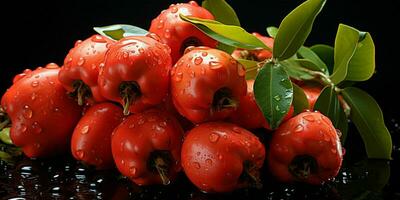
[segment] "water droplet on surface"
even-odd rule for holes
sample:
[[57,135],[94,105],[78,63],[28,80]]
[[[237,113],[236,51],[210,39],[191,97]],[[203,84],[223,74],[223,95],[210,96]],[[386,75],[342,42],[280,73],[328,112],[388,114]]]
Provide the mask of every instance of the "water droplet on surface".
[[181,72],[177,72],[175,75],[175,80],[176,82],[180,82],[181,81],[183,77],[183,73]]
[[207,165],[212,165],[213,163],[214,162],[210,159],[206,159],[205,162]]
[[31,100],[35,100],[37,96],[36,93],[32,93],[31,98]]
[[37,87],[39,85],[39,81],[33,81],[31,84],[32,87]]
[[33,111],[31,109],[28,105],[25,105],[23,108],[23,116],[28,119],[31,119],[33,115]]
[[78,66],[82,66],[85,62],[85,59],[82,57],[80,57],[77,63]]
[[[82,42],[82,40],[77,40],[74,45],[74,47],[75,47],[81,44]],[[71,58],[71,60],[72,60],[72,59]]]
[[27,131],[27,126],[25,124],[21,124],[21,132],[23,132],[23,133]]
[[129,168],[129,171],[131,176],[135,176],[137,171],[137,168],[132,166],[132,167]]
[[197,57],[194,59],[194,63],[197,65],[201,64],[203,60],[201,57]]
[[83,159],[85,155],[85,152],[82,150],[78,150],[75,152],[77,156],[79,159]]
[[307,120],[305,121],[314,122],[315,120],[315,118],[311,115],[305,115],[307,116],[303,116],[303,119]]
[[35,133],[41,133],[42,132],[42,128],[40,127],[39,123],[35,121],[32,125],[32,129],[33,129]]
[[96,35],[91,38],[93,42],[96,42],[103,43],[107,42],[103,37],[99,35]]
[[299,124],[295,127],[294,133],[295,132],[302,132],[304,129],[303,125]]
[[210,142],[215,143],[219,140],[220,136],[219,135],[215,133],[211,133],[209,136],[209,138]]
[[241,133],[241,128],[240,128],[236,126],[235,125],[232,129],[232,131],[236,132],[237,133]]
[[125,163],[125,162],[122,158],[121,163],[123,166]]
[[145,123],[145,120],[142,118],[140,118],[137,123],[139,125],[141,125]]
[[131,128],[135,128],[135,124],[133,123],[129,125],[128,128],[133,129]]
[[201,168],[200,163],[196,162],[193,162],[193,164],[196,169],[200,169]]
[[195,78],[195,71],[191,71],[190,76],[191,78]]
[[145,50],[143,48],[140,48],[138,49],[139,53],[142,53],[140,54],[144,53]]
[[169,39],[171,36],[170,30],[168,29],[166,29],[164,35],[165,38]]
[[176,13],[178,10],[179,9],[175,6],[171,8],[171,13]]
[[218,69],[222,67],[222,64],[220,62],[214,61],[210,61],[209,63],[210,69],[214,69],[212,70]]
[[274,98],[276,101],[280,101],[281,99],[279,95],[275,95],[277,96],[274,96]]
[[84,126],[81,130],[81,134],[87,134],[89,131],[90,127],[88,125]]
[[204,57],[205,57],[209,54],[207,52],[203,52],[200,54]]
[[163,121],[159,123],[160,128],[161,127],[165,127],[164,128],[167,126],[167,122]]

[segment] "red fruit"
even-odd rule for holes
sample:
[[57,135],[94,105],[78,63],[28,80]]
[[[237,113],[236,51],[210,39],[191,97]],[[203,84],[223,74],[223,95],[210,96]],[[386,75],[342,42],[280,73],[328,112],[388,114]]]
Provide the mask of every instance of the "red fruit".
[[160,36],[163,42],[168,45],[171,49],[171,55],[173,63],[174,63],[184,54],[184,50],[189,46],[207,46],[215,48],[217,44],[217,42],[206,35],[191,24],[182,20],[179,16],[181,14],[188,16],[200,18],[205,19],[214,19],[213,15],[208,11],[200,6],[194,1],[190,1],[189,3],[173,4],[167,9],[162,11],[159,16],[152,20],[152,22],[149,31],[156,34]]
[[341,144],[335,128],[327,117],[318,112],[313,112],[308,111],[301,113],[285,122],[279,127],[273,135],[270,145],[270,152],[268,156],[268,162],[270,171],[279,181],[286,182],[291,182],[298,181],[313,184],[321,184],[333,178],[337,175],[342,163],[343,156]]
[[233,57],[236,59],[245,59],[249,60],[262,61],[266,59],[272,58],[272,47],[273,49],[274,40],[273,38],[264,36],[258,33],[254,32],[252,34],[262,41],[267,47],[271,48],[271,51],[263,49],[264,50],[251,50],[237,49],[232,53],[232,57]]
[[70,50],[64,61],[64,65],[61,69],[59,75],[59,80],[67,91],[78,100],[78,105],[83,105],[85,100],[100,102],[105,100],[100,93],[97,81],[100,68],[103,66],[105,55],[108,49],[114,42],[106,37],[99,35],[94,35],[83,41],[78,40],[75,44],[75,47]]
[[71,141],[71,147],[72,155],[78,160],[82,161],[87,164],[95,166],[98,169],[105,169],[114,167],[114,163],[111,151],[111,135],[114,129],[122,122],[123,116],[122,110],[119,106],[107,102],[94,105],[89,108],[78,123],[73,133]]
[[176,119],[165,112],[156,109],[152,109],[144,112],[132,115],[125,119],[114,131],[112,138],[112,151],[113,157],[118,169],[123,175],[128,177],[134,182],[139,185],[164,184],[169,184],[176,176],[181,169],[180,159],[181,145],[183,137],[183,131]]
[[[265,128],[269,130],[271,129],[262,112],[258,106],[255,99],[253,90],[254,80],[247,80],[247,95],[240,97],[240,102],[239,106],[236,111],[231,114],[229,121],[245,128],[250,129]],[[284,122],[292,117],[295,107],[291,106],[289,111],[283,120]]]
[[195,123],[199,123],[207,121],[218,120],[226,118],[235,110],[238,105],[240,97],[246,95],[246,90],[245,71],[244,67],[235,60],[228,54],[222,51],[205,47],[197,47],[195,48],[189,48],[190,52],[186,53],[176,64],[171,71],[171,93],[174,105],[180,114]]
[[236,189],[255,185],[260,186],[259,171],[263,164],[265,156],[265,148],[258,138],[250,132],[233,124],[220,122],[208,122],[200,125],[190,131],[186,137],[183,144],[181,153],[182,163],[185,173],[192,183],[205,192],[228,192]]
[[318,86],[316,86],[302,85],[301,87],[303,90],[306,96],[310,106],[309,108],[312,110],[313,110],[315,104],[322,90],[322,88]]
[[73,130],[80,117],[81,112],[81,108],[67,95],[65,90],[58,80],[59,67],[54,64],[50,64],[44,68],[39,68],[33,71],[25,70],[23,75],[19,75],[18,80],[14,79],[14,83],[3,96],[1,100],[1,108],[0,120],[1,130],[4,126],[8,126],[6,122],[11,122],[10,137],[15,146],[21,147],[24,153],[29,157],[44,157],[60,153],[64,153],[68,150],[70,138]]
[[126,116],[130,112],[140,112],[149,107],[159,104],[166,97],[169,87],[169,73],[171,66],[171,59],[169,53],[169,47],[160,43],[152,37],[142,36],[130,36],[122,39],[115,43],[109,50],[107,54],[104,67],[99,76],[99,87],[101,93],[106,99],[120,103],[124,108],[124,113]]

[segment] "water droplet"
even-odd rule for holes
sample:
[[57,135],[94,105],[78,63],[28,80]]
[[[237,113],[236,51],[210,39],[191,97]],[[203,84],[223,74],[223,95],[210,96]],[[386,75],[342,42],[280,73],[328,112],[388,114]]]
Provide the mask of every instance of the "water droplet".
[[194,59],[194,63],[197,65],[201,64],[203,60],[201,57],[197,57]]
[[170,30],[168,29],[166,29],[164,35],[165,38],[169,39],[171,36]]
[[211,69],[216,70],[214,69],[218,69],[222,67],[222,64],[220,62],[214,61],[210,61],[209,64]]
[[207,52],[203,52],[200,54],[204,57],[205,57],[209,54]]
[[137,123],[139,125],[141,125],[145,123],[145,120],[142,118],[140,118]]
[[218,157],[219,160],[222,160],[223,158],[222,154],[219,154]]
[[121,163],[123,166],[125,163],[125,162],[122,158]]
[[50,69],[57,69],[60,67],[55,63],[50,63],[46,65],[45,68]]
[[56,107],[52,110],[55,112],[59,112],[61,110],[57,107]]
[[129,125],[128,128],[133,129],[131,128],[135,128],[135,124],[133,123]]
[[76,155],[79,159],[83,159],[85,155],[85,152],[82,150],[78,150],[74,153],[76,153]]
[[85,59],[82,57],[80,57],[77,63],[78,66],[82,66],[85,62]]
[[307,120],[305,121],[314,122],[315,120],[315,118],[311,115],[305,115],[307,116],[303,116],[303,119]]
[[275,108],[276,111],[280,111],[280,108],[277,104]]
[[81,130],[81,134],[87,134],[89,131],[90,127],[88,125],[84,126]]
[[33,114],[33,112],[28,105],[25,105],[23,108],[23,116],[28,119],[31,119]]
[[131,176],[135,176],[137,171],[137,168],[132,166],[132,167],[129,168],[129,172]]
[[145,50],[143,48],[140,48],[138,49],[139,53],[142,53],[140,54],[144,53]]
[[129,56],[129,52],[123,52],[123,58],[128,58]]
[[181,72],[177,72],[175,76],[175,80],[176,82],[180,82],[181,81],[183,77],[183,73]]
[[212,132],[209,136],[209,138],[210,142],[215,143],[219,140],[220,137],[219,134],[213,133]]
[[39,123],[35,121],[32,125],[32,129],[35,131],[33,132],[40,133],[42,132],[42,128],[40,127]]
[[49,84],[54,85],[56,83],[53,81],[49,81]]
[[196,169],[200,169],[201,168],[200,163],[196,162],[193,162],[193,164]]
[[242,77],[245,76],[246,72],[242,65],[237,65],[237,68],[238,76]]
[[107,42],[103,37],[99,35],[96,35],[94,36],[90,39],[94,42],[104,43]]
[[205,161],[207,165],[212,165],[213,161],[210,159],[206,159]]
[[23,133],[27,131],[27,126],[25,124],[21,124],[21,129],[20,127],[21,131],[22,133],[23,131]]
[[167,126],[167,122],[165,121],[163,121],[159,123],[160,128],[161,127],[165,127],[164,128]]
[[159,20],[158,24],[157,25],[157,29],[162,29],[164,25],[164,21],[163,20]]
[[235,125],[232,129],[232,131],[236,132],[237,133],[241,133],[241,128],[240,128],[236,126]]
[[302,132],[304,129],[303,125],[299,124],[295,127],[294,132]]
[[100,70],[102,68],[104,68],[105,64],[104,63],[100,63],[99,66]]
[[160,133],[165,132],[165,129],[162,127],[157,125],[156,127],[155,125],[155,130]]
[[195,71],[191,71],[190,76],[191,78],[195,78]]
[[33,81],[31,84],[32,87],[37,87],[39,85],[39,81]]
[[274,96],[274,98],[276,101],[280,101],[281,99],[279,95],[275,95],[277,96]]
[[205,75],[206,70],[203,66],[201,69],[201,74],[204,75]]
[[35,75],[34,78],[36,78],[36,79],[41,77],[39,76],[41,75]]
[[74,45],[74,47],[75,47],[81,44],[82,42],[82,40],[77,40]]

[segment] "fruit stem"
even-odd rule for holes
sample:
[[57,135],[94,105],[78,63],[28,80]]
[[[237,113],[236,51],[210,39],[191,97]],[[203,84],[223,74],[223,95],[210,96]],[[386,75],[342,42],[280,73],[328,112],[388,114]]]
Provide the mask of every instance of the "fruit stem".
[[163,160],[161,156],[157,156],[159,157],[156,157],[154,163],[155,161],[155,167],[157,170],[163,183],[163,185],[169,185],[171,181],[170,180],[168,177],[168,167],[167,163]]
[[129,115],[130,113],[129,108],[132,103],[141,95],[140,88],[136,81],[133,81],[129,82],[122,82],[119,88],[120,88],[120,96],[122,97],[123,105],[123,114],[125,115]]

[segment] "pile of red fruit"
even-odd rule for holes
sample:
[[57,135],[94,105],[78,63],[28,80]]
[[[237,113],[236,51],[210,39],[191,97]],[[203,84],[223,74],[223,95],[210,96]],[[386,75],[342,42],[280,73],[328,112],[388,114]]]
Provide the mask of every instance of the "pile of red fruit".
[[[71,151],[76,159],[100,169],[117,167],[120,172],[138,185],[169,184],[182,170],[193,184],[205,192],[227,192],[240,188],[254,186],[259,188],[261,179],[260,175],[263,165],[281,182],[299,181],[314,184],[321,184],[336,176],[341,166],[343,155],[338,133],[328,118],[312,108],[321,90],[320,86],[303,85],[311,108],[293,117],[293,106],[278,129],[272,131],[255,101],[253,90],[254,80],[245,80],[246,70],[235,58],[246,58],[259,61],[271,58],[272,54],[270,50],[236,50],[230,55],[216,48],[217,42],[206,35],[191,24],[182,20],[180,14],[206,19],[214,19],[213,14],[193,2],[172,5],[152,21],[148,36],[129,36],[117,41],[96,34],[83,41],[77,41],[66,57],[62,67],[52,64],[32,70],[27,69],[14,77],[13,84],[2,97],[0,111],[1,128],[10,127],[10,137],[13,144],[21,148],[26,156],[38,158],[46,157]],[[267,144],[251,132],[256,129],[262,129],[264,134],[272,134],[272,138]],[[266,45],[272,48],[274,39],[254,33]]]

